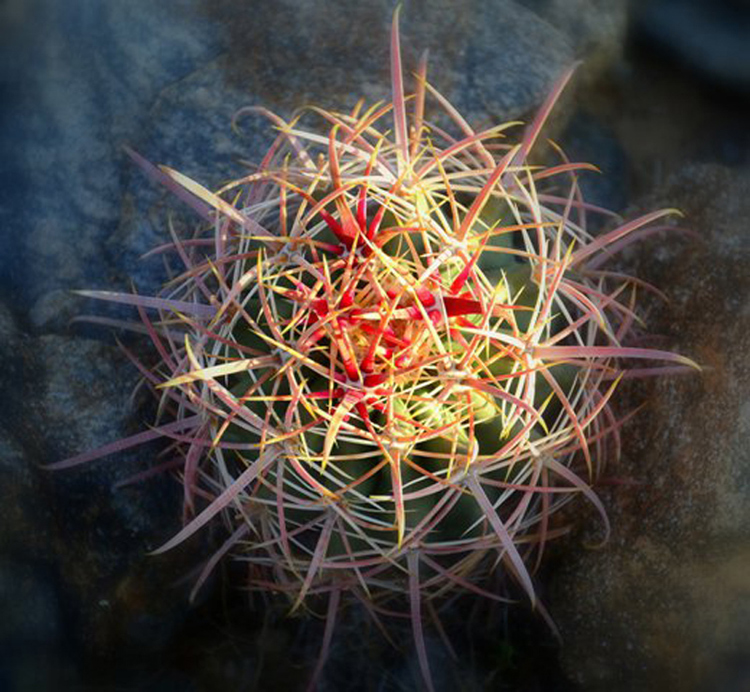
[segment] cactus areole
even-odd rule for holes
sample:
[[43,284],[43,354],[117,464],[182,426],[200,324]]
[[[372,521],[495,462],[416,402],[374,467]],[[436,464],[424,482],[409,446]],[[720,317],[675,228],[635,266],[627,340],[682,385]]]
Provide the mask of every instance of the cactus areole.
[[[171,254],[183,267],[156,297],[89,291],[85,295],[135,305],[160,361],[155,367],[138,366],[160,399],[161,420],[149,431],[54,465],[65,468],[160,436],[169,439],[182,458],[185,526],[156,553],[172,549],[216,518],[223,517],[229,536],[198,579],[201,584],[220,557],[228,553],[252,564],[250,587],[282,592],[296,610],[321,595],[329,601],[326,646],[341,597],[361,600],[376,619],[400,605],[411,616],[422,672],[432,686],[420,622],[423,606],[462,589],[502,601],[486,587],[488,573],[502,569],[536,602],[532,576],[548,540],[566,531],[554,514],[581,494],[607,517],[592,488],[607,459],[618,454],[621,419],[610,404],[619,379],[690,368],[693,362],[672,353],[637,347],[632,336],[642,329],[635,298],[651,287],[610,267],[617,252],[640,237],[671,228],[663,221],[675,210],[660,210],[627,222],[584,201],[577,176],[592,165],[570,162],[554,144],[557,161],[547,168],[528,162],[542,127],[572,71],[561,77],[531,124],[509,123],[475,132],[427,79],[424,60],[413,77],[414,91],[405,96],[396,13],[392,31],[392,101],[338,113],[310,107],[288,122],[261,108],[242,109],[237,118],[257,114],[271,119],[279,134],[263,159],[247,176],[213,192],[172,169],[154,166],[129,149],[136,163],[196,211],[202,219],[191,238],[176,237],[153,252]],[[586,228],[589,215],[605,215],[609,227],[596,236]],[[309,116],[325,123],[319,130],[302,125]]]

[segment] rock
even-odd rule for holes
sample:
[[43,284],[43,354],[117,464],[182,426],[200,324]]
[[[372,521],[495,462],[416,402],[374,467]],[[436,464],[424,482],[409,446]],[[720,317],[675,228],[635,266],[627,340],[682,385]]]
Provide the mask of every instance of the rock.
[[[573,161],[593,163],[602,173],[584,172],[578,177],[584,199],[588,202],[619,213],[623,212],[629,201],[629,162],[622,144],[607,123],[583,111],[576,111],[560,139],[567,156]],[[595,226],[602,220],[591,214],[590,221]]]
[[0,358],[3,364],[2,378],[4,395],[0,399],[0,552],[9,553],[36,543],[41,538],[33,509],[34,487],[33,472],[22,444],[17,435],[12,432],[18,421],[19,408],[27,393],[23,385],[26,368],[27,355],[23,347],[23,342],[10,310],[0,300]]
[[[4,624],[0,632],[0,681],[11,680],[3,689],[40,690],[66,689],[67,681],[76,679],[75,670],[116,655],[123,668],[133,664],[130,653],[146,658],[162,648],[186,615],[186,591],[172,587],[175,578],[200,560],[188,550],[180,558],[150,559],[145,552],[176,529],[179,515],[179,488],[167,477],[118,491],[112,486],[152,463],[157,450],[146,447],[56,474],[39,466],[116,440],[143,428],[141,421],[132,421],[133,372],[116,346],[89,339],[59,335],[29,336],[16,327],[8,309],[0,302],[0,357],[3,363],[3,378],[13,396],[0,399],[0,566],[0,598]],[[4,653],[21,647],[23,654],[7,658]],[[40,667],[40,656],[50,668]]]
[[746,690],[750,684],[750,360],[750,260],[746,221],[750,213],[750,171],[708,165],[689,167],[671,178],[642,208],[676,205],[686,213],[685,224],[699,233],[699,241],[653,240],[628,259],[641,276],[665,289],[673,302],[648,315],[652,331],[665,332],[677,350],[695,359],[705,368],[702,373],[645,382],[636,388],[649,399],[648,415],[640,415],[626,430],[623,464],[610,473],[626,483],[608,497],[615,533],[605,549],[568,557],[555,578],[555,595],[549,606],[564,635],[563,664],[584,691],[677,690],[693,692],[708,690]]
[[58,333],[69,334],[71,323],[77,318],[81,316],[85,303],[82,299],[70,290],[56,289],[44,293],[33,304],[27,315],[29,328],[35,333],[40,334]]
[[658,0],[642,4],[637,15],[637,27],[651,40],[671,53],[686,66],[718,84],[734,89],[745,94],[750,93],[750,11],[747,4],[739,0]]
[[[334,2],[286,0],[245,13],[234,0],[212,2],[210,13],[228,26],[231,39],[225,69],[230,85],[272,107],[294,108],[312,101],[327,107],[350,108],[361,95],[370,101],[390,95],[389,35],[393,3],[383,0],[358,5],[340,0]],[[407,69],[414,70],[422,50],[430,50],[429,80],[464,111],[505,119],[525,114],[540,102],[555,77],[572,62],[572,51],[564,35],[543,19],[511,0],[503,0],[489,4],[476,0],[464,1],[459,9],[449,0],[407,0],[401,11],[402,50]]]
[[3,682],[3,689],[15,691],[38,690],[44,692],[59,689],[71,689],[78,681],[75,670],[71,664],[62,654],[63,632],[55,585],[50,573],[44,574],[33,565],[4,561],[0,567],[0,608],[4,614],[0,627],[0,678]]
[[[87,622],[87,647],[103,656],[119,641],[148,651],[164,642],[184,614],[185,594],[174,589],[156,599],[155,595],[174,574],[175,564],[167,558],[158,565],[145,552],[173,533],[179,516],[179,489],[173,480],[164,476],[143,484],[118,489],[115,484],[129,479],[140,470],[153,466],[159,448],[146,446],[127,451],[65,472],[41,471],[40,490],[47,498],[53,529],[47,537],[57,549],[57,558],[69,599],[77,603],[78,618]],[[28,374],[37,393],[27,418],[45,421],[45,435],[38,445],[26,444],[26,452],[31,458],[46,463],[117,440],[145,429],[142,420],[133,420],[131,394],[135,377],[124,356],[113,346],[89,339],[45,335],[30,342],[41,372]],[[139,621],[159,613],[159,627],[140,628]],[[102,610],[101,602],[111,605]]]
[[628,5],[620,0],[519,0],[519,3],[531,10],[564,34],[574,49],[576,57],[584,61],[581,69],[588,81],[594,81],[613,68],[621,60],[627,27],[629,10]]
[[220,41],[215,27],[209,22],[196,23],[197,3],[190,0],[169,0],[156,6],[144,0],[129,3],[80,1],[61,4],[50,0],[4,3],[0,57],[3,80],[3,126],[0,137],[4,158],[0,211],[4,231],[0,245],[0,253],[13,261],[3,264],[2,288],[15,293],[18,312],[25,312],[40,294],[53,289],[111,285],[114,274],[126,272],[120,247],[106,248],[116,233],[121,204],[124,169],[120,145],[135,138],[148,118],[148,108],[161,90],[191,72],[217,52]]

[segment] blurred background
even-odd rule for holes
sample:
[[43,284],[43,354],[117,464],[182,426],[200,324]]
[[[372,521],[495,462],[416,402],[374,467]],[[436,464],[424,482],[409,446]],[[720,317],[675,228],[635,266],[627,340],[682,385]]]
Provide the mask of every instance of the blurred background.
[[[176,553],[151,559],[144,554],[172,535],[180,520],[180,487],[166,476],[123,487],[120,483],[151,465],[160,448],[142,448],[69,472],[51,474],[39,466],[142,430],[152,414],[151,403],[133,390],[138,377],[106,330],[70,322],[78,314],[107,311],[69,293],[78,288],[149,291],[162,281],[164,266],[137,258],[165,237],[164,219],[172,204],[146,182],[121,151],[126,143],[154,162],[167,164],[212,187],[245,170],[243,162],[258,160],[270,138],[265,122],[244,119],[237,134],[228,126],[233,113],[244,105],[263,104],[285,116],[306,102],[341,107],[389,96],[388,35],[393,1],[315,0],[2,0],[0,9],[0,691],[92,690],[304,690],[323,632],[318,621],[286,620],[277,607],[236,587],[245,576],[232,566],[223,566],[193,606],[188,604],[192,576],[222,535],[208,532]],[[747,692],[750,688],[750,251],[750,7],[744,0],[404,0],[401,31],[405,64],[413,68],[422,50],[430,49],[429,78],[476,127],[532,114],[557,76],[577,59],[582,62],[547,131],[574,160],[590,161],[603,169],[583,181],[587,200],[629,215],[664,206],[680,208],[697,239],[654,238],[623,257],[621,265],[666,290],[670,303],[645,302],[647,323],[669,345],[705,365],[703,374],[625,387],[623,409],[647,398],[649,406],[626,431],[623,458],[598,487],[615,526],[611,543],[596,552],[584,547],[592,518],[582,506],[581,529],[556,547],[538,578],[540,592],[565,639],[560,647],[525,604],[508,612],[459,598],[444,615],[460,657],[452,663],[436,636],[428,642],[439,690]],[[321,690],[412,690],[420,684],[407,630],[403,653],[395,653],[361,614],[353,611],[341,626]]]

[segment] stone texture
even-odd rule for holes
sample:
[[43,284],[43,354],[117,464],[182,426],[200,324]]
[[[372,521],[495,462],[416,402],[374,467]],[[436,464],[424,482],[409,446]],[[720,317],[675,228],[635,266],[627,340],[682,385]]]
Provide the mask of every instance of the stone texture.
[[569,42],[573,47],[577,58],[583,61],[581,70],[587,80],[594,81],[618,66],[621,61],[628,21],[629,5],[621,0],[518,0],[521,4],[534,12],[566,36]]
[[564,664],[583,690],[616,692],[634,690],[745,690],[750,684],[750,360],[750,256],[747,221],[750,211],[750,171],[698,165],[675,175],[643,207],[651,209],[674,204],[686,213],[685,225],[699,233],[698,241],[656,240],[629,258],[640,275],[666,289],[673,302],[654,310],[648,319],[652,330],[667,334],[670,343],[705,367],[702,373],[646,383],[635,389],[649,400],[649,407],[628,430],[623,464],[611,473],[627,483],[609,497],[615,533],[605,549],[569,558],[555,579],[555,597],[550,605],[565,637]]
[[[584,172],[578,179],[584,199],[588,202],[619,213],[624,212],[629,202],[629,159],[621,143],[613,131],[610,124],[602,119],[580,110],[575,112],[560,138],[566,154],[571,160],[588,162],[597,166],[602,173]],[[591,215],[591,221],[595,229],[602,220]]]
[[141,429],[143,423],[133,420],[130,395],[135,379],[116,346],[85,338],[55,335],[31,336],[18,328],[9,310],[0,301],[0,358],[3,364],[4,395],[0,403],[0,607],[4,615],[0,635],[0,681],[4,690],[72,690],[89,662],[117,655],[125,668],[134,653],[144,657],[165,644],[185,615],[185,595],[170,584],[186,566],[182,561],[149,559],[145,552],[171,531],[179,506],[177,485],[167,479],[117,491],[113,484],[130,477],[154,457],[155,449],[124,453],[77,470],[53,473],[40,466],[109,442]]
[[652,40],[675,56],[683,65],[720,85],[750,94],[750,8],[741,0],[656,0],[648,3],[640,3],[636,17],[639,26]]
[[3,6],[3,39],[0,51],[4,95],[3,120],[0,141],[4,156],[0,214],[3,230],[0,236],[0,252],[14,261],[3,265],[3,288],[14,293],[17,311],[24,312],[42,292],[60,288],[75,288],[112,282],[113,275],[125,269],[123,260],[131,258],[116,241],[124,172],[119,146],[133,138],[148,119],[148,109],[160,90],[184,77],[218,51],[217,29],[207,20],[200,27],[187,19],[195,16],[195,3],[190,0],[173,0],[156,4],[139,0],[130,3],[81,1],[62,3],[32,0]]
[[[229,62],[224,65],[231,84],[275,107],[296,107],[311,101],[340,108],[352,105],[362,95],[371,101],[389,95],[389,32],[393,3],[387,0],[365,3],[283,0],[272,5],[259,5],[252,14],[243,11],[235,0],[212,2],[210,13],[226,22],[230,30]],[[478,0],[465,0],[459,4],[445,0],[409,0],[403,4],[401,15],[402,48],[407,68],[415,69],[420,52],[430,50],[429,79],[462,109],[496,118],[517,117],[537,105],[555,76],[571,63],[572,53],[567,37],[546,21],[513,1],[503,0],[489,4]]]
[[0,630],[0,679],[5,690],[22,691],[64,689],[71,689],[78,681],[75,669],[61,652],[62,625],[54,580],[34,565],[4,561],[0,567],[0,607],[4,615]]

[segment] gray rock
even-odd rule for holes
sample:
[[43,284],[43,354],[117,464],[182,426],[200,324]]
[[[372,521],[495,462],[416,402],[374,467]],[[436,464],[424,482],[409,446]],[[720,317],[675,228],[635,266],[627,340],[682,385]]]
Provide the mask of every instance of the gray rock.
[[565,35],[574,49],[576,57],[584,61],[581,69],[587,79],[594,81],[616,65],[621,58],[627,29],[629,10],[629,3],[618,0],[519,0],[519,3],[533,11]]
[[555,595],[550,606],[565,639],[564,665],[583,690],[631,691],[747,689],[750,657],[750,379],[750,257],[746,220],[750,212],[750,172],[709,165],[689,168],[669,180],[643,207],[650,209],[676,204],[686,213],[686,225],[700,233],[700,241],[656,240],[630,258],[640,275],[666,290],[673,302],[649,315],[650,330],[666,333],[679,351],[694,358],[704,367],[704,373],[646,382],[636,389],[650,401],[649,409],[626,430],[624,460],[611,474],[626,483],[609,498],[615,534],[607,547],[568,558],[556,579]]
[[62,289],[54,289],[43,294],[35,301],[28,313],[29,326],[37,334],[67,332],[72,320],[81,315],[83,301],[70,291]]
[[218,51],[219,35],[211,21],[194,22],[200,8],[194,0],[171,0],[156,4],[140,0],[126,4],[114,2],[32,0],[3,6],[3,47],[0,56],[4,86],[4,119],[0,143],[5,153],[0,214],[3,230],[0,240],[0,252],[4,258],[1,286],[15,294],[17,310],[24,312],[40,294],[50,290],[112,283],[113,272],[124,271],[120,247],[109,252],[105,244],[116,232],[122,196],[123,163],[119,147],[136,136],[147,120],[148,108],[162,88],[184,77]]
[[14,431],[23,414],[20,410],[27,393],[23,384],[26,371],[26,354],[21,336],[9,309],[0,301],[0,359],[3,363],[1,379],[3,395],[0,399],[0,549],[4,554],[37,544],[40,538],[38,515],[33,513],[35,488],[32,469],[21,441]]
[[[135,377],[117,347],[86,338],[55,335],[30,336],[17,329],[7,308],[0,302],[0,351],[6,395],[0,401],[0,563],[0,598],[4,624],[0,629],[0,681],[10,680],[8,690],[67,689],[76,667],[107,656],[113,651],[125,651],[123,667],[133,653],[146,656],[163,646],[186,615],[186,592],[173,586],[175,579],[200,560],[188,550],[180,558],[149,559],[145,552],[176,529],[179,518],[179,488],[167,477],[118,491],[112,485],[152,463],[157,449],[143,448],[56,474],[39,466],[105,444],[143,429],[143,422],[133,420],[131,394]],[[119,679],[120,671],[109,678],[109,683]]]
[[721,85],[736,89],[745,94],[750,93],[750,7],[741,0],[657,0],[640,4],[639,11],[636,15],[639,28],[651,39],[670,52],[686,66]]
[[[576,111],[560,138],[567,156],[573,161],[593,163],[602,173],[584,172],[578,177],[584,199],[588,202],[619,213],[623,211],[629,202],[629,163],[625,150],[608,123],[583,111]],[[594,227],[603,220],[591,215],[590,220]]]
[[[293,107],[313,101],[330,108],[352,106],[361,95],[371,101],[389,95],[389,32],[393,3],[388,0],[359,4],[338,0],[332,2],[287,0],[243,12],[234,0],[212,3],[212,11],[225,20],[231,32],[230,61],[223,66],[232,85],[272,107]],[[409,0],[403,4],[401,15],[402,48],[407,69],[415,69],[420,52],[430,50],[431,64],[427,77],[460,107],[503,120],[523,114],[539,103],[553,79],[572,61],[572,51],[564,35],[536,15],[510,0],[487,3],[476,0],[466,0],[458,5],[448,0]]]
[[39,644],[54,641],[61,633],[59,610],[54,591],[30,566],[5,561],[0,567],[0,605],[5,616],[0,627],[0,641],[11,643]]

